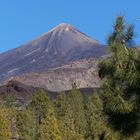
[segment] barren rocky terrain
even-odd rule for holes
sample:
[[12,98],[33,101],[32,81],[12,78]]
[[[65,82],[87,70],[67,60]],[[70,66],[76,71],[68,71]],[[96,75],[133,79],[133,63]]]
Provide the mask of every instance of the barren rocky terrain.
[[68,64],[50,70],[46,72],[37,73],[33,73],[27,74],[21,76],[15,77],[13,79],[21,82],[27,85],[33,86],[36,87],[40,87],[45,88],[51,91],[59,91],[70,90],[73,83],[77,83],[75,84],[79,87],[77,88],[99,88],[100,84],[98,74],[97,65],[99,60],[94,58],[90,58],[92,59],[85,59],[78,61],[72,62]]

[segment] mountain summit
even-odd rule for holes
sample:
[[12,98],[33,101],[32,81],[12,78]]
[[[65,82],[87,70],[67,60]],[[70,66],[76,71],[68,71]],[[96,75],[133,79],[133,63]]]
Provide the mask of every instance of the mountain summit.
[[9,51],[2,54],[0,54],[0,81],[2,81],[13,76],[16,76],[27,73],[45,71],[51,68],[54,68],[67,63],[70,62],[92,57],[97,58],[102,56],[106,54],[106,47],[105,47],[95,40],[92,39],[72,26],[68,24],[62,23],[33,41],[30,42],[15,49]]
[[36,46],[37,52],[39,49],[43,49],[44,53],[49,53],[52,55],[66,55],[67,57],[67,53],[70,53],[70,51],[73,51],[78,49],[79,51],[82,50],[87,50],[96,46],[100,46],[99,42],[96,41],[92,39],[72,26],[68,24],[63,23],[59,25],[52,29],[48,32],[44,34],[35,40],[25,45],[28,47],[29,46]]

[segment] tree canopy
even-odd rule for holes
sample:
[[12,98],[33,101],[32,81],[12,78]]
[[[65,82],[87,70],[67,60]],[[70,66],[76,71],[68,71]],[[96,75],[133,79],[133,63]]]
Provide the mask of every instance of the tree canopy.
[[102,79],[102,91],[104,107],[104,111],[109,115],[109,122],[113,124],[112,126],[119,131],[124,134],[129,135],[136,131],[138,127],[139,114],[140,100],[140,53],[134,48],[133,43],[133,38],[134,34],[132,25],[128,25],[124,22],[124,18],[122,16],[118,16],[116,20],[113,33],[108,37],[108,44],[111,54],[111,56],[107,59],[102,61],[99,65],[99,72],[100,76]]

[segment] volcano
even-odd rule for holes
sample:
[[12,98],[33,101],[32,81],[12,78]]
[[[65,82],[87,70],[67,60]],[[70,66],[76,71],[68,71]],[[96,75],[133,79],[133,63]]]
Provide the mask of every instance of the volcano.
[[95,40],[90,38],[90,37],[81,32],[72,26],[68,24],[62,23],[46,33],[42,35],[36,39],[17,48],[6,52],[1,54],[0,55],[0,81],[3,81],[10,78],[10,77],[19,76],[23,74],[35,72],[40,72],[50,70],[51,68],[55,68],[68,63],[70,62],[77,61],[81,59],[87,59],[92,57],[95,58],[99,58],[105,55],[106,55],[107,51],[106,47]]

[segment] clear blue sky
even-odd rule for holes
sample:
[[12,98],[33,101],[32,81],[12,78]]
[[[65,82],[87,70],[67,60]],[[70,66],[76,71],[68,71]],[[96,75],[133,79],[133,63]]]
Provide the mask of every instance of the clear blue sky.
[[140,44],[140,20],[137,19],[140,17],[140,0],[0,0],[0,53],[5,51],[19,46],[34,39],[44,33],[58,24],[63,22],[71,24],[76,27],[83,32],[87,34],[93,38],[98,40],[102,43],[106,43],[106,39],[108,34],[112,31],[112,26],[116,16],[120,14],[125,16],[126,21],[135,24],[136,38],[136,42]]

